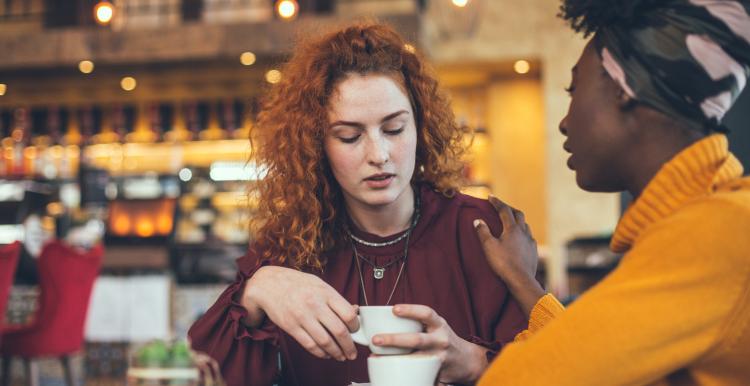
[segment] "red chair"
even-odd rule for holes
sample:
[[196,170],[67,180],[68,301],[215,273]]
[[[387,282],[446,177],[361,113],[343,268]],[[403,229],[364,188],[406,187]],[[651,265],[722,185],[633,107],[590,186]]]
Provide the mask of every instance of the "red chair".
[[104,248],[100,245],[87,252],[82,253],[58,241],[54,241],[46,245],[41,252],[38,262],[40,289],[39,305],[30,324],[6,329],[0,351],[3,357],[3,386],[7,386],[9,379],[8,371],[12,356],[24,358],[29,385],[38,385],[38,376],[34,359],[44,357],[59,357],[65,372],[65,381],[68,386],[74,386],[69,356],[82,348],[84,329],[92,287],[98,275]]
[[21,250],[21,243],[17,241],[13,243],[0,248],[0,346],[2,341],[2,331],[5,319],[6,309],[9,296],[13,281],[15,271],[18,263]]

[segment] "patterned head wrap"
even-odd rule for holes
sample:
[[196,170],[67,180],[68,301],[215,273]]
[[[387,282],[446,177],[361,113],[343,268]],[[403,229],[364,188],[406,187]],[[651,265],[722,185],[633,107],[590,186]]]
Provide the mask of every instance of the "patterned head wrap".
[[692,129],[708,132],[726,130],[720,123],[746,84],[750,70],[750,0],[665,0],[639,16],[638,25],[621,26],[615,25],[597,28],[595,42],[601,56],[603,65],[608,74],[634,99],[682,122]]

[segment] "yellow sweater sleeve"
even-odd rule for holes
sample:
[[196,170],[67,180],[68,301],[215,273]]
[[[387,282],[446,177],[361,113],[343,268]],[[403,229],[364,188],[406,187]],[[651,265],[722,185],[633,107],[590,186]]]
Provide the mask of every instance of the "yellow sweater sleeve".
[[553,295],[548,293],[538,300],[531,312],[529,322],[528,328],[520,333],[514,338],[516,342],[528,339],[531,336],[538,331],[564,311],[564,307]]
[[534,334],[505,347],[493,362],[479,382],[479,386],[502,385],[546,385],[566,386],[620,384],[646,384],[654,382],[710,353],[739,329],[730,323],[747,319],[733,314],[747,289],[750,272],[747,255],[750,248],[750,239],[746,233],[750,226],[750,215],[745,208],[731,202],[711,202],[695,203],[656,224],[639,238],[615,271]]

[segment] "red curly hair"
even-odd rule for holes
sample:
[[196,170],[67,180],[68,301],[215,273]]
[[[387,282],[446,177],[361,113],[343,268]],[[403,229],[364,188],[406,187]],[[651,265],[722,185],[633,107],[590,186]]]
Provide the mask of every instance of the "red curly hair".
[[345,214],[342,194],[329,166],[323,147],[323,140],[328,123],[329,98],[339,83],[349,74],[387,74],[404,87],[412,103],[418,134],[413,182],[424,182],[450,197],[462,181],[462,156],[466,148],[462,138],[467,129],[456,124],[448,99],[438,88],[438,83],[423,59],[392,28],[378,23],[369,22],[356,24],[299,44],[290,60],[282,68],[283,79],[270,89],[263,99],[256,128],[252,135],[254,161],[268,172],[253,188],[259,200],[253,223],[255,231],[254,249],[260,253],[260,258],[298,269],[310,268],[322,271],[325,264],[320,253],[335,247],[342,238],[342,226]]

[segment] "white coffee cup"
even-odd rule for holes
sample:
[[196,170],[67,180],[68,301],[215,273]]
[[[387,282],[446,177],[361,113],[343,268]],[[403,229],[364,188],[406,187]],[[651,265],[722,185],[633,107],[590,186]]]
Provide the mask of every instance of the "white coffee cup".
[[434,386],[437,375],[440,368],[440,361],[438,357],[434,355],[426,355],[416,354],[414,355],[404,355],[372,356],[368,357],[368,372],[371,386]]
[[357,343],[368,346],[373,353],[380,355],[398,355],[410,353],[413,350],[406,348],[377,346],[372,343],[372,337],[379,334],[417,333],[422,332],[423,327],[420,322],[410,319],[399,317],[393,314],[393,306],[360,306],[358,315],[360,327],[357,331],[351,334],[353,340]]

